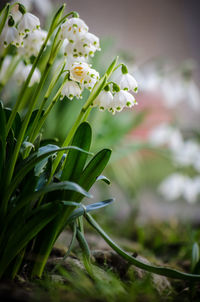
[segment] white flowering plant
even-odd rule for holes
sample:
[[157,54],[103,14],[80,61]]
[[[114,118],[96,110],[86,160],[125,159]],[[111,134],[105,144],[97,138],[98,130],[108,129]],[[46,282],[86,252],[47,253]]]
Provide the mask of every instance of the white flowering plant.
[[[132,264],[151,272],[170,277],[184,279],[193,281],[200,280],[200,275],[183,273],[169,268],[161,267],[145,263],[135,257],[131,256],[114,243],[88,212],[104,207],[111,203],[113,198],[85,206],[82,202],[83,197],[91,198],[90,189],[96,181],[103,180],[109,184],[108,179],[101,174],[108,162],[112,151],[104,148],[94,155],[90,153],[92,130],[87,120],[92,108],[97,106],[102,111],[107,110],[113,114],[121,111],[125,108],[131,108],[137,104],[132,92],[137,92],[137,83],[124,64],[118,64],[118,58],[114,59],[102,77],[88,62],[88,58],[101,49],[98,37],[88,32],[88,27],[76,12],[64,13],[64,5],[60,7],[53,18],[48,31],[40,30],[40,19],[32,14],[21,4],[17,2],[11,5],[7,4],[0,13],[0,88],[4,90],[7,83],[7,87],[16,80],[20,86],[19,93],[12,109],[5,107],[7,99],[0,103],[0,248],[0,278],[14,279],[24,266],[28,264],[28,274],[32,277],[41,277],[50,253],[57,238],[66,226],[71,227],[73,231],[73,236],[66,258],[70,252],[76,237],[83,251],[84,264],[89,274],[93,277],[89,248],[84,236],[83,216],[92,225],[115,251]],[[90,91],[89,96],[73,124],[64,141],[60,146],[42,140],[41,129],[48,115],[57,102],[66,97],[70,100],[81,98],[84,89]],[[114,82],[109,79],[117,68],[121,68],[121,76]],[[41,92],[49,78],[50,71],[57,65],[43,95]],[[61,62],[56,64],[58,53],[63,54]],[[56,85],[62,79],[60,86]],[[15,14],[17,10],[17,19]]]

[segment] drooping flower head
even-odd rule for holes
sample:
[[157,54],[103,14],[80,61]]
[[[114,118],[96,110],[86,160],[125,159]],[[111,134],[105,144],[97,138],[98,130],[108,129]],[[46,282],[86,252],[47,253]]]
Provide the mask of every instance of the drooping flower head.
[[67,39],[72,43],[82,38],[84,34],[88,31],[88,27],[82,19],[73,17],[75,18],[73,18],[67,19],[61,26],[61,39]]
[[19,48],[19,53],[23,55],[27,58],[31,57],[32,56],[37,56],[44,41],[46,39],[47,33],[46,31],[39,29],[37,29],[27,35],[23,41],[23,48]]
[[75,97],[80,98],[82,98],[81,93],[82,95],[82,90],[79,84],[74,81],[70,80],[68,80],[64,85],[61,92],[61,98],[62,100],[65,96],[71,100]]
[[23,14],[21,19],[18,24],[18,30],[20,35],[24,35],[35,30],[40,28],[40,22],[39,18],[32,14],[28,12]]
[[138,86],[137,82],[134,77],[130,74],[129,75],[127,67],[123,64],[122,65],[121,72],[122,72],[120,76],[116,79],[116,83],[118,84],[120,88],[124,90],[137,92],[138,90]]
[[2,43],[5,48],[11,44],[17,46],[15,47],[19,47],[23,45],[23,41],[22,37],[20,37],[16,28],[14,25],[15,25],[14,19],[10,16],[6,25],[5,25],[3,30],[0,36],[0,43]]
[[[16,79],[19,85],[20,85],[24,82],[25,82],[32,68],[32,65],[30,64],[26,65],[22,62],[21,61],[18,65],[16,70],[15,71],[14,76]],[[40,81],[41,76],[40,72],[38,68],[37,67],[34,71],[29,84],[29,87],[33,86],[36,83]]]
[[84,62],[74,62],[71,67],[70,70],[70,79],[76,81],[80,83],[84,83],[83,82],[86,78],[90,69],[90,65]]

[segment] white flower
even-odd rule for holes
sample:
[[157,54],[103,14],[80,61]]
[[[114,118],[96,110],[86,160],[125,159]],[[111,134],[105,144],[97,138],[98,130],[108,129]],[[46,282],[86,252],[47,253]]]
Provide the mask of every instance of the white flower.
[[164,123],[162,123],[153,129],[150,133],[149,137],[149,141],[155,146],[157,146],[168,145],[172,151],[178,150],[182,147],[183,141],[182,135],[178,129],[174,129],[173,127],[168,124]]
[[186,166],[193,165],[195,169],[195,164],[199,157],[200,151],[200,145],[196,142],[192,140],[187,140],[189,141],[184,142],[182,146],[183,147],[176,150],[174,150],[173,155],[175,161],[179,164],[183,166]]
[[88,27],[82,19],[78,18],[71,18],[67,20],[61,25],[61,33],[60,35],[61,39],[67,39],[72,43],[82,38],[84,34],[88,31]]
[[49,16],[47,15],[50,14],[53,8],[53,6],[50,0],[32,0],[32,2],[34,2],[35,7],[36,5],[37,11],[39,11],[41,15],[45,16]]
[[19,34],[24,35],[36,29],[39,29],[40,25],[40,21],[38,17],[28,12],[24,14],[19,22],[18,27]]
[[77,57],[77,58],[72,55],[72,54],[68,54],[70,55],[67,55],[67,59],[65,69],[70,70],[73,64],[76,63],[82,63],[80,62],[85,63],[87,64],[86,58],[84,57]]
[[112,106],[110,111],[114,114],[117,110],[119,112],[123,110],[124,107],[129,107],[129,108],[137,104],[135,99],[132,94],[124,90],[119,90],[121,91],[116,92],[113,98]]
[[197,198],[200,193],[200,177],[196,177],[194,178],[188,179],[185,184],[183,190],[183,196],[189,203],[193,203],[197,201]]
[[137,82],[133,76],[128,73],[124,74],[122,74],[117,78],[116,82],[119,86],[121,89],[131,91],[137,92],[138,88],[138,86]]
[[174,173],[165,179],[164,180],[161,184],[158,189],[159,191],[167,200],[172,201],[181,197],[183,194],[186,183],[187,182],[189,178],[186,176],[178,173]]
[[189,178],[188,176],[183,175],[179,173],[174,173],[168,177],[163,181],[159,187],[159,191],[167,200],[172,201],[179,198],[183,198],[187,201],[191,203],[193,203],[198,200],[197,199],[197,198],[200,193],[200,177]]
[[93,104],[95,106],[99,106],[99,110],[103,111],[107,109],[110,109],[112,105],[113,100],[113,96],[111,92],[109,91],[102,90],[95,100]]
[[92,89],[96,83],[99,79],[100,77],[98,72],[94,69],[90,68],[87,73],[85,77],[83,83],[82,81],[83,86],[89,90],[93,90]]
[[[21,61],[18,65],[16,70],[15,71],[14,75],[19,85],[20,85],[24,82],[25,82],[31,70],[32,66],[31,64],[27,65],[26,65],[22,62]],[[29,87],[33,86],[35,83],[40,81],[41,76],[40,72],[38,68],[37,67],[34,71],[29,84]]]
[[76,81],[80,83],[84,83],[83,82],[86,78],[90,70],[90,65],[84,62],[76,62],[72,64],[70,68],[70,79]]
[[8,55],[7,55],[3,61],[0,71],[0,82],[1,82],[3,81],[9,67],[11,62],[12,57]]
[[19,53],[23,55],[28,58],[32,56],[37,56],[43,43],[46,38],[47,34],[47,32],[43,30],[40,30],[36,29],[36,30],[30,33],[29,34],[24,40],[24,46],[23,48],[19,48]]
[[5,26],[1,34],[0,38],[2,43],[3,43],[4,47],[6,47],[11,44],[16,45],[14,46],[18,47],[23,45],[23,40],[19,35],[17,30],[14,26],[10,26],[6,25]]
[[96,48],[96,50],[101,50],[100,46],[100,42],[98,37],[95,35],[89,32],[86,32],[83,39],[87,45],[90,45]]
[[80,98],[81,98],[81,96],[82,90],[78,84],[74,81],[69,80],[69,81],[66,82],[63,87],[61,93],[61,98],[65,98],[63,97],[65,96],[71,100],[75,97]]
[[[89,56],[94,56],[94,52],[95,54],[96,50],[100,50],[99,45],[99,40],[95,35],[88,33],[86,33],[86,34],[83,38],[72,43],[70,42],[66,45],[64,54],[67,55],[71,54],[75,57],[82,57],[82,56],[87,58]],[[93,44],[96,42],[96,45]],[[89,35],[88,37],[87,39],[87,35]],[[94,36],[93,38],[92,40],[92,36]]]

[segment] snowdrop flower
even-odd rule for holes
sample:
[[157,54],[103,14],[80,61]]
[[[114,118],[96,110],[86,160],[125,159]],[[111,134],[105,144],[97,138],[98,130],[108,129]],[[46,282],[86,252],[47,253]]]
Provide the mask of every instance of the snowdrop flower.
[[19,35],[17,29],[13,26],[9,26],[7,23],[4,28],[1,34],[0,38],[2,43],[3,43],[4,47],[6,47],[11,44],[16,46],[17,47],[22,46],[23,44],[23,40]]
[[138,90],[138,85],[134,77],[128,73],[124,74],[121,74],[116,80],[117,85],[118,84],[120,88],[124,90],[137,92]]
[[84,57],[77,57],[77,58],[72,55],[73,54],[68,54],[67,56],[67,60],[65,68],[66,70],[70,70],[70,69],[74,63],[82,63],[80,62],[85,63],[87,64],[86,58]]
[[88,64],[84,62],[76,62],[72,64],[70,68],[70,79],[76,81],[80,83],[84,83],[83,82],[86,78],[91,68],[90,68],[89,64]]
[[124,107],[128,107],[130,108],[135,105],[138,104],[133,96],[133,95],[128,92],[124,90],[119,90],[121,91],[116,92],[113,98],[113,100],[112,105],[110,110],[114,115],[117,110],[119,112],[123,110]]
[[94,52],[95,54],[96,50],[100,50],[99,46],[99,42],[95,45],[87,41],[84,35],[84,38],[80,40],[78,40],[74,43],[70,43],[70,42],[66,45],[64,54],[67,55],[71,53],[75,57],[77,57],[82,56],[87,58],[89,56],[94,56]]
[[31,1],[35,3],[34,4],[39,12],[44,16],[48,16],[48,14],[50,14],[53,8],[53,6],[50,0],[33,0]]
[[23,48],[19,48],[19,53],[23,55],[28,58],[32,56],[37,56],[43,43],[46,38],[47,34],[47,32],[43,30],[36,29],[36,30],[30,33],[24,40],[24,46]]
[[174,150],[173,155],[175,161],[179,164],[183,166],[195,165],[193,166],[195,167],[196,160],[198,159],[200,152],[200,145],[194,141],[190,140],[185,142],[184,142],[183,146],[177,150]]
[[171,150],[176,150],[182,147],[183,141],[182,135],[181,134],[179,130],[175,129],[171,126],[169,124],[163,123],[156,127],[151,131],[149,136],[149,140],[154,146],[158,146],[167,145],[169,146]]
[[165,179],[164,180],[159,187],[158,190],[167,200],[172,201],[181,197],[183,194],[185,186],[189,178],[186,176],[178,173],[174,173]]
[[192,179],[188,179],[183,189],[183,196],[189,203],[193,203],[197,201],[198,196],[200,193],[200,177],[196,177]]
[[111,92],[110,91],[102,90],[95,100],[93,104],[95,106],[99,106],[99,110],[102,111],[107,110],[105,109],[110,109],[112,105],[113,100],[113,96]]
[[[24,82],[25,82],[31,70],[32,66],[31,64],[27,65],[26,65],[22,62],[21,61],[18,65],[16,70],[15,71],[14,75],[19,85],[20,85]],[[35,83],[40,81],[41,76],[40,72],[38,68],[36,68],[35,71],[34,71],[29,84],[29,87],[33,86]]]
[[3,61],[0,71],[0,81],[1,83],[4,79],[5,75],[6,74],[11,62],[12,57],[8,55],[7,55]]
[[93,90],[92,89],[96,83],[99,79],[100,77],[98,72],[94,69],[90,68],[87,73],[82,84],[83,84],[83,86],[89,90]]
[[65,96],[71,100],[75,97],[79,98],[83,98],[81,96],[82,90],[78,84],[74,81],[68,80],[64,85],[61,92],[61,98],[63,99]]
[[95,35],[91,33],[87,32],[86,32],[83,39],[85,43],[89,46],[90,45],[94,47],[95,47],[96,50],[101,50],[100,46],[100,42],[98,37]]
[[27,12],[28,13],[24,13],[21,19],[18,24],[18,30],[20,35],[24,35],[35,30],[40,28],[40,21],[38,17],[32,14]]
[[71,18],[67,20],[61,25],[61,33],[60,35],[61,39],[68,39],[69,41],[69,42],[73,43],[76,41],[81,39],[86,32],[88,32],[88,27],[82,19],[78,18]]

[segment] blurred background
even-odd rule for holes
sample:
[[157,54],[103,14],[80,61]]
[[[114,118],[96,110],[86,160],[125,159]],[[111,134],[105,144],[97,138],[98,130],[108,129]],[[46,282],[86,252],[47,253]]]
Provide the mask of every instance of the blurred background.
[[[93,148],[95,152],[103,147],[109,147],[113,149],[112,159],[106,173],[111,179],[112,184],[109,189],[100,184],[98,190],[100,196],[111,195],[116,197],[116,204],[106,211],[125,222],[135,214],[140,224],[150,221],[157,221],[182,219],[196,224],[200,224],[199,210],[200,182],[199,178],[200,168],[200,133],[199,129],[200,105],[199,81],[200,75],[200,42],[199,35],[200,21],[199,16],[200,2],[196,0],[126,0],[122,1],[108,0],[68,0],[65,7],[69,11],[78,11],[81,17],[87,24],[91,32],[100,37],[102,51],[96,54],[91,63],[102,74],[110,62],[116,54],[120,54],[120,60],[126,62],[130,71],[135,77],[139,85],[139,91],[136,97],[138,104],[136,109],[111,116],[108,112],[103,113],[93,110],[90,119],[94,131]],[[46,124],[44,132],[47,138],[54,137],[62,141],[71,125],[72,120],[80,108],[80,103],[66,101],[56,107]],[[25,0],[20,1],[41,16],[42,26],[46,29],[50,15],[64,1],[42,0]],[[175,173],[185,177],[180,186],[180,179],[174,178],[166,189],[160,189],[161,183]],[[8,1],[0,1],[0,8]],[[173,190],[174,195],[168,195]],[[187,190],[182,189],[187,186]]]

